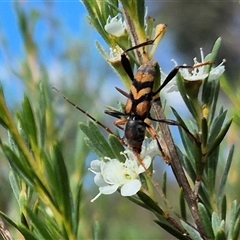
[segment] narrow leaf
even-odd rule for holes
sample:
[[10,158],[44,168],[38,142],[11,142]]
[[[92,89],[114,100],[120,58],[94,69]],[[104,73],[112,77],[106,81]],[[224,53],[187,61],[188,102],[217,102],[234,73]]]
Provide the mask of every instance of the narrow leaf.
[[192,239],[197,240],[202,240],[201,236],[200,236],[199,232],[185,222],[181,220],[180,221],[181,223],[184,228],[188,232]]
[[94,223],[94,240],[99,240],[100,238],[99,239],[100,231],[100,227],[98,222],[96,220]]
[[44,87],[42,83],[41,82],[39,87],[40,91],[40,115],[39,128],[42,130],[38,133],[40,133],[40,142],[41,146],[44,146],[45,140],[47,137],[47,128],[46,115],[47,109],[46,111],[47,105],[46,93]]
[[216,234],[214,240],[227,240],[227,238],[226,234],[223,229],[220,229]]
[[228,237],[230,239],[232,239],[234,230],[235,223],[238,216],[237,215],[238,210],[237,212],[238,205],[236,200],[234,200],[232,204],[231,209],[229,220],[229,224]]
[[122,144],[119,140],[115,135],[110,134],[109,137],[109,143],[111,146],[111,147],[116,159],[117,159],[121,162],[125,162],[125,158],[123,154],[120,154],[125,150]]
[[209,144],[211,145],[214,141],[220,132],[224,121],[226,117],[227,111],[223,111],[225,112],[220,113],[218,117],[217,117],[212,125],[211,130],[210,128],[209,139]]
[[215,42],[212,50],[210,55],[206,56],[205,61],[210,61],[214,63],[215,61],[215,59],[218,53],[219,49],[221,45],[221,42],[222,40],[220,36]]
[[223,128],[216,138],[215,140],[209,148],[208,153],[206,154],[210,155],[220,144],[227,133],[232,122],[232,119],[228,121]]
[[212,239],[214,238],[214,234],[211,226],[210,216],[208,215],[207,211],[204,206],[203,204],[199,203],[198,206],[200,217],[201,217],[204,228],[204,229],[206,232],[207,236],[211,238]]
[[234,240],[238,240],[239,239],[238,236],[239,238],[240,228],[240,218],[238,214],[238,217],[235,222],[233,231],[232,238]]
[[19,201],[20,189],[20,181],[18,177],[19,176],[16,176],[12,170],[10,170],[9,177],[9,181],[15,197],[17,201]]
[[48,229],[49,226],[46,226],[45,223],[40,220],[40,218],[36,217],[38,216],[34,214],[30,209],[26,208],[27,214],[30,218],[31,219],[31,223],[33,226],[35,231],[37,231],[40,236],[38,236],[42,238],[40,239],[52,239],[52,237]]
[[194,119],[197,119],[198,115],[194,106],[194,105],[187,95],[186,92],[186,90],[184,84],[184,79],[179,75],[181,74],[176,75],[178,76],[177,79],[177,83],[178,89],[185,104],[192,115]]
[[186,206],[184,195],[183,189],[181,187],[179,201],[180,202],[180,206],[181,216],[184,221],[187,221],[187,217]]
[[31,143],[37,146],[37,129],[35,120],[34,115],[29,99],[28,99],[26,95],[24,98],[24,101],[22,105],[22,118],[24,122],[24,127],[26,131],[26,133],[31,141]]
[[167,197],[167,175],[166,170],[163,175],[162,182],[162,191],[165,197]]
[[73,227],[75,236],[77,236],[78,231],[80,223],[79,218],[80,220],[80,206],[82,199],[82,191],[83,185],[82,181],[80,181],[77,186],[76,191],[76,195],[74,203],[76,204],[74,204],[73,215]]
[[140,199],[153,211],[161,215],[165,214],[164,213],[164,211],[157,205],[155,201],[154,201],[147,195],[141,191],[140,190],[137,194]]
[[114,158],[115,156],[110,146],[97,127],[93,122],[89,121],[89,125],[88,126],[82,123],[79,124],[80,129],[83,131],[86,136],[88,140],[86,142],[90,148],[93,152],[99,156],[97,157],[103,158],[105,157]]
[[54,156],[52,160],[53,162],[53,167],[57,184],[56,189],[59,193],[59,197],[58,202],[61,203],[61,209],[66,219],[67,219],[71,227],[72,225],[72,197],[70,188],[69,179],[66,167],[60,148],[58,144],[54,144],[53,152]]
[[227,208],[227,199],[226,195],[224,195],[221,202],[221,218],[224,220],[226,220]]
[[213,212],[212,215],[212,219],[211,223],[214,234],[216,236],[217,233],[220,227],[221,222],[219,217],[216,212]]
[[189,237],[183,235],[185,234],[182,233],[171,225],[165,220],[166,221],[155,220],[156,223],[165,230],[177,239],[182,240],[189,240]]
[[27,165],[27,162],[23,163],[23,161],[20,161],[20,160],[16,154],[6,145],[2,145],[2,147],[3,151],[11,166],[13,170],[14,171],[24,179],[28,184],[32,185],[35,177],[35,173],[34,173],[29,165]]
[[211,109],[209,119],[209,124],[211,124],[215,116],[216,110],[217,105],[218,101],[220,87],[220,83],[218,82],[216,82],[214,87],[212,96]]
[[223,174],[220,185],[218,195],[218,199],[219,203],[221,202],[224,194],[225,184],[226,186],[227,179],[231,165],[233,157],[234,149],[234,145],[232,145],[231,150],[230,148],[229,154],[227,159],[225,168]]
[[202,127],[202,147],[205,148],[206,148],[207,144],[208,136],[208,127],[207,120],[206,118],[202,118],[202,125],[201,123]]
[[219,157],[219,147],[215,149],[215,150],[207,159],[206,167],[207,177],[206,182],[207,180],[207,184],[206,188],[208,189],[208,194],[209,196],[213,196],[213,194],[215,199],[216,179],[217,168]]

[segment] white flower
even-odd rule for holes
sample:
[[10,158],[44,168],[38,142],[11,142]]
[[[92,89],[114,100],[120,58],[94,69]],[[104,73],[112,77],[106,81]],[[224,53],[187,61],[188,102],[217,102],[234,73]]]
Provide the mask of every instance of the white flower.
[[[200,48],[200,50],[201,62],[198,62],[196,57],[193,59],[194,63],[193,67],[197,67],[192,70],[193,71],[189,71],[189,69],[181,69],[179,70],[184,79],[188,81],[194,81],[203,80],[207,78],[209,75],[209,80],[215,80],[219,78],[223,73],[225,70],[225,66],[223,65],[225,61],[225,59],[216,67],[211,69],[211,70],[212,71],[208,72],[209,65],[204,65],[199,67],[196,66],[203,64],[207,62],[205,57],[204,56],[202,48]],[[175,65],[177,65],[176,63],[175,61]]]
[[139,178],[139,174],[144,172],[150,165],[152,160],[150,156],[146,156],[143,160],[141,164],[139,162],[137,158],[133,153],[128,150],[127,149],[123,155],[124,155],[126,159],[124,163],[119,161],[116,159],[112,159],[106,158],[106,161],[98,160],[91,161],[91,165],[89,170],[95,174],[94,180],[95,184],[99,187],[99,192],[96,197],[91,200],[91,203],[98,198],[102,194],[108,195],[113,193],[119,189],[122,196],[131,196],[137,193],[140,189],[142,184]]
[[160,154],[160,152],[158,144],[156,139],[152,140],[151,141],[149,144],[148,143],[146,147],[142,146],[141,157],[142,158],[144,159],[146,156],[150,156],[153,159],[155,156]]
[[119,15],[121,14],[117,14],[115,17],[111,18],[111,16],[108,17],[106,25],[104,27],[105,31],[114,36],[119,37],[125,34],[126,26],[124,20],[123,22],[122,18],[119,18]]
[[[193,60],[194,62],[193,69],[187,68],[183,68],[179,69],[179,71],[184,80],[189,81],[202,81],[206,79],[208,76],[208,80],[211,81],[217,80],[223,73],[225,70],[225,66],[222,64],[224,64],[226,60],[224,58],[223,61],[216,67],[212,67],[209,73],[209,64],[201,65],[208,62],[206,59],[207,57],[208,56],[204,57],[204,56],[202,48],[200,48],[200,52],[201,60],[199,63],[195,57]],[[173,79],[169,85],[169,88],[167,92],[170,92],[177,91],[177,86],[176,79]],[[174,62],[175,66],[179,66],[175,60],[171,60]]]
[[111,63],[120,62],[121,60],[121,55],[123,52],[123,50],[118,46],[116,46],[113,48],[110,47],[110,51],[108,61]]

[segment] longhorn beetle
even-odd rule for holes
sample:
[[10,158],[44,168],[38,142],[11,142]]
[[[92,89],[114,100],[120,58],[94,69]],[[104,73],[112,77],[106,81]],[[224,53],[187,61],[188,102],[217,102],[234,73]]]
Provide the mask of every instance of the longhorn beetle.
[[[127,145],[134,153],[139,154],[141,153],[142,144],[145,138],[145,134],[146,128],[152,136],[152,137],[156,139],[160,150],[162,151],[159,143],[157,138],[157,134],[153,127],[152,127],[147,123],[147,119],[153,120],[159,122],[164,122],[170,125],[174,125],[182,127],[187,133],[195,141],[199,143],[198,141],[186,127],[181,125],[179,122],[172,120],[164,119],[160,120],[152,118],[150,115],[151,106],[153,98],[173,79],[181,68],[189,68],[193,69],[204,65],[211,64],[208,62],[204,63],[194,66],[176,66],[168,75],[160,87],[154,92],[153,89],[156,73],[157,62],[153,60],[150,60],[139,67],[135,76],[134,75],[129,61],[126,55],[126,53],[140,47],[153,44],[160,34],[159,34],[153,39],[132,47],[124,51],[121,55],[121,62],[123,67],[125,71],[128,75],[132,82],[129,94],[122,90],[118,88],[116,88],[118,91],[128,98],[125,107],[125,111],[124,113],[114,110],[106,110],[105,113],[120,119],[114,122],[116,126],[125,125],[124,133],[124,137]],[[126,117],[125,119],[121,119],[122,115]]]
[[[141,163],[140,156],[143,142],[145,138],[146,128],[155,140],[156,138],[160,151],[164,154],[158,140],[158,136],[154,128],[147,123],[147,119],[159,122],[165,122],[166,124],[180,126],[186,131],[189,136],[199,143],[198,141],[187,128],[176,121],[165,119],[155,119],[150,116],[151,105],[154,97],[173,79],[181,68],[187,68],[191,69],[210,64],[210,62],[203,63],[195,66],[176,66],[168,75],[160,87],[155,92],[153,89],[156,73],[157,61],[150,60],[139,67],[135,76],[134,75],[129,61],[126,54],[128,52],[138,48],[153,44],[160,34],[159,34],[152,40],[150,40],[125,50],[121,55],[121,61],[122,65],[132,82],[129,94],[118,88],[116,88],[120,93],[127,97],[127,101],[125,107],[125,113],[114,110],[105,110],[105,113],[112,116],[120,119],[114,122],[117,127],[125,124],[124,133],[124,139],[118,138],[122,143],[130,148],[134,152],[140,163]],[[88,113],[72,102],[67,98],[57,89],[53,87],[64,99],[74,107],[83,113],[102,127],[109,133],[116,135],[111,130],[93,117]],[[126,117],[125,119],[121,119],[121,117]]]

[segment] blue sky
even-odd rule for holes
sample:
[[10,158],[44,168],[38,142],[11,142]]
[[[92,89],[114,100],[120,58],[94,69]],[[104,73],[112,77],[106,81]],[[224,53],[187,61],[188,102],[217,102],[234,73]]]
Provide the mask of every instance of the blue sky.
[[[23,44],[18,27],[16,14],[14,8],[14,3],[11,1],[4,1],[0,0],[0,39],[1,43],[0,48],[0,80],[4,86],[5,92],[10,105],[14,102],[21,100],[23,93],[22,85],[19,79],[9,73],[9,69],[7,68],[6,53],[3,49],[2,40],[5,39],[7,43],[7,47],[10,61],[12,65],[18,68],[19,64],[19,59],[22,59],[24,53]],[[103,43],[102,39],[98,35],[98,34],[89,28],[85,18],[87,13],[84,7],[78,0],[75,1],[53,1],[52,3],[47,1],[23,1],[22,5],[26,12],[31,12],[28,10],[34,9],[47,14],[51,14],[58,19],[65,30],[71,36],[75,36],[83,42],[86,38],[86,26],[91,33],[87,40],[92,42],[94,48],[94,41],[97,40]],[[39,44],[41,51],[41,57],[44,62],[52,61],[51,57],[53,56],[51,52],[43,46],[41,46],[46,36],[45,32],[49,31],[48,26],[45,21],[44,17],[38,22],[34,37]],[[173,65],[170,61],[172,53],[170,40],[162,42],[159,48],[161,49],[161,56],[156,58],[160,61],[162,68],[170,71]],[[57,51],[63,46],[60,39],[56,45],[58,49],[54,49]],[[13,89],[16,94],[14,94],[14,99],[7,96],[12,96]],[[101,56],[97,53],[96,58],[101,60]],[[163,57],[170,60],[169,61],[163,60]],[[46,11],[47,8],[50,11]],[[111,71],[110,67],[108,71]]]
[[[13,67],[18,68],[20,63],[19,60],[23,59],[24,53],[23,44],[20,31],[18,30],[17,17],[14,9],[14,5],[13,1],[0,1],[0,42],[1,40],[0,49],[0,80],[4,87],[6,98],[11,106],[12,102],[18,101],[22,98],[23,90],[21,82],[12,73],[11,75],[8,66],[9,61]],[[45,1],[27,1],[23,3],[22,2],[23,8],[26,12],[30,12],[29,10],[35,9],[46,14],[53,14],[53,16],[60,20],[60,23],[70,36],[78,35],[79,36],[84,36],[84,32],[81,31],[87,23],[85,19],[86,11],[83,5],[78,1],[56,1],[52,4],[48,6]],[[51,52],[42,45],[44,41],[43,37],[46,37],[45,32],[49,31],[48,27],[43,16],[39,22],[38,22],[35,33],[34,38],[39,44],[40,48],[40,54],[44,62],[51,61]],[[60,38],[56,45],[58,49],[54,49],[57,51],[61,49],[62,45]],[[49,12],[45,11],[49,7]],[[7,44],[4,46],[3,41]],[[14,94],[12,94],[14,89]]]

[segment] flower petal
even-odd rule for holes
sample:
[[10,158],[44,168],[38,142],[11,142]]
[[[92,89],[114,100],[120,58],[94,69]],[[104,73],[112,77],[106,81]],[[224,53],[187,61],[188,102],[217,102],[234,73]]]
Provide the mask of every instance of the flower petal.
[[152,140],[149,144],[148,142],[147,147],[142,147],[142,149],[141,156],[143,160],[146,156],[151,156],[149,157],[153,158],[157,155],[160,155],[160,152],[158,144],[156,139]]
[[151,164],[152,158],[149,156],[147,156],[143,159],[142,164],[143,165],[139,165],[138,170],[138,174],[142,173],[146,171],[146,169],[148,169]]
[[223,73],[225,70],[225,66],[220,66],[218,67],[217,67],[211,70],[209,77],[209,79],[207,80],[212,81],[218,79]]
[[90,164],[90,169],[89,170],[96,174],[97,173],[101,172],[101,167],[103,163],[101,162],[103,161],[97,160],[93,160]]
[[96,174],[95,178],[94,176],[94,181],[97,186],[99,187],[103,187],[108,185],[104,180],[101,174]]
[[103,194],[108,195],[114,193],[119,187],[119,185],[115,184],[117,185],[109,185],[102,187],[99,188],[100,193]]
[[131,196],[135,194],[139,191],[141,187],[141,183],[139,179],[134,179],[136,180],[132,180],[125,184],[121,187],[121,195],[124,196]]
[[122,23],[119,21],[113,21],[113,22],[106,24],[104,28],[107,33],[108,31],[108,33],[117,37],[119,37],[123,35],[125,30],[125,28],[124,28]]

